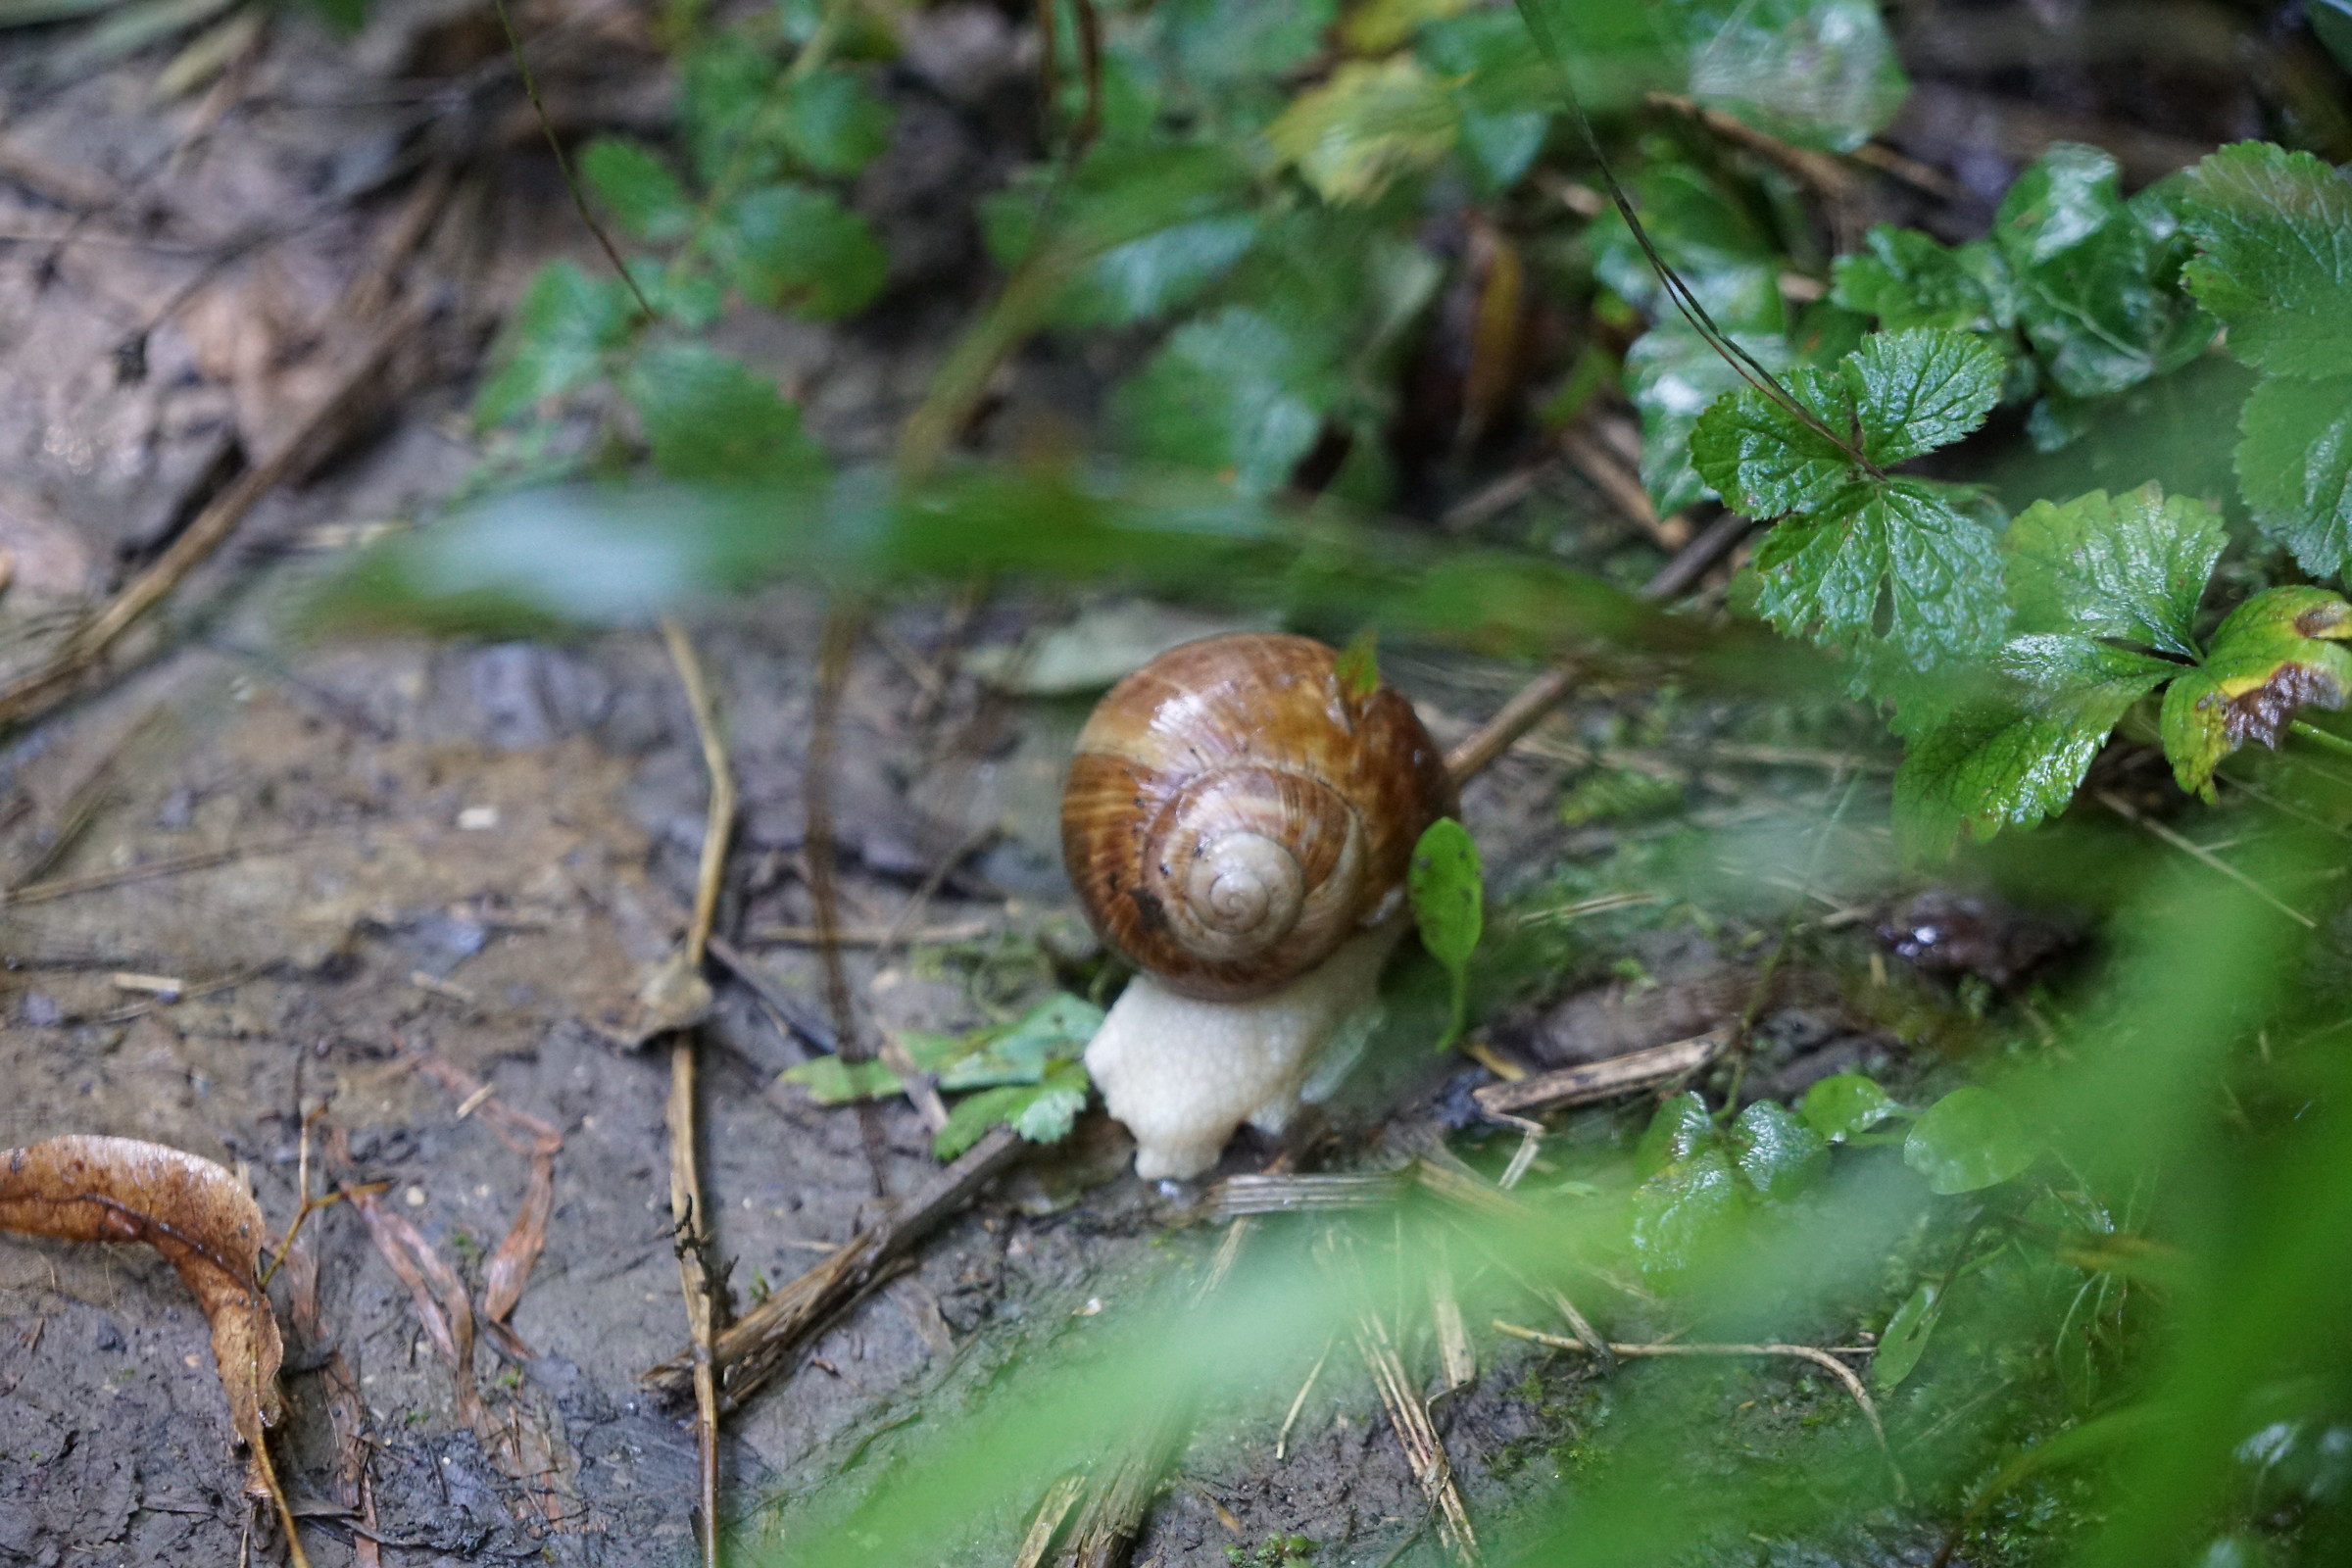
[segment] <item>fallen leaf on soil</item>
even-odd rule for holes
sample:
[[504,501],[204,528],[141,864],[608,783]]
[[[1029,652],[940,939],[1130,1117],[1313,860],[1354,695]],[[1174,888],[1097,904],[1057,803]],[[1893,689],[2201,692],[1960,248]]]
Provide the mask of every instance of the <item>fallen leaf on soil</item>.
[[237,1436],[258,1455],[281,1411],[276,1381],[283,1353],[278,1325],[257,1278],[258,1253],[267,1231],[260,1209],[234,1174],[219,1164],[162,1145],[113,1137],[66,1136],[0,1154],[0,1230],[71,1240],[145,1242],[172,1263],[208,1316],[219,1370]]

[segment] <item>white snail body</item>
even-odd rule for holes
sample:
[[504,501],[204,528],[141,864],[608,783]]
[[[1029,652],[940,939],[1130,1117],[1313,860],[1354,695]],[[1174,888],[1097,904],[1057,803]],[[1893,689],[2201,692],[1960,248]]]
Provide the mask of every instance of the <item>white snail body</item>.
[[1306,638],[1252,633],[1191,643],[1160,657],[1108,693],[1082,732],[1063,802],[1064,860],[1090,919],[1139,969],[1087,1052],[1086,1062],[1111,1112],[1137,1135],[1140,1175],[1190,1176],[1209,1166],[1243,1120],[1273,1129],[1288,1118],[1319,1052],[1348,1019],[1372,1004],[1379,967],[1406,926],[1402,889],[1413,844],[1431,820],[1453,809],[1453,792],[1440,753],[1403,698],[1392,691],[1350,692],[1330,648]]

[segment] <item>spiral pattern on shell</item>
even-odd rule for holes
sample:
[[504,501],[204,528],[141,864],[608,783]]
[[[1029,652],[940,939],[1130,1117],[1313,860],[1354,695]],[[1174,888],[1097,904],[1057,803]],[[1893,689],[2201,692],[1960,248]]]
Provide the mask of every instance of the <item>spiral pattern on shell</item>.
[[1174,990],[1207,999],[1234,1000],[1270,992],[1315,965],[1346,938],[1396,906],[1413,844],[1429,821],[1453,809],[1453,793],[1438,750],[1403,698],[1387,689],[1352,698],[1342,686],[1332,649],[1300,637],[1247,633],[1189,644],[1163,655],[1108,693],[1081,734],[1063,801],[1064,860],[1090,919],[1108,942]]

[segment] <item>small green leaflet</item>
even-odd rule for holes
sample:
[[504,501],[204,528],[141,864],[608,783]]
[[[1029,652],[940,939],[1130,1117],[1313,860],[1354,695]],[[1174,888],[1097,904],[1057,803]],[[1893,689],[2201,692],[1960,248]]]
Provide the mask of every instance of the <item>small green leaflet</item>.
[[1643,1273],[1671,1280],[1723,1241],[1760,1200],[1788,1200],[1816,1185],[1828,1169],[1830,1147],[1820,1132],[1777,1102],[1760,1101],[1747,1107],[1726,1130],[1718,1128],[1699,1095],[1685,1091],[1660,1104],[1633,1156],[1636,1170],[1645,1178],[1632,1200],[1632,1242]]
[[706,482],[759,482],[807,477],[822,471],[823,458],[802,429],[799,409],[783,400],[773,383],[739,362],[697,341],[666,341],[647,348],[621,378],[622,390],[640,416],[655,466],[670,478]]
[[[1044,1085],[1076,1060],[1102,1021],[1102,1009],[1070,993],[1056,993],[1011,1023],[986,1027],[958,1035],[913,1030],[901,1031],[897,1037],[918,1068],[937,1075],[939,1087],[946,1092]],[[900,1094],[903,1086],[888,1066],[877,1060],[849,1064],[836,1055],[823,1055],[787,1069],[781,1079],[805,1088],[821,1104]]]
[[477,394],[473,412],[477,423],[486,426],[500,423],[587,382],[602,370],[606,354],[624,343],[638,312],[624,285],[616,279],[594,278],[569,260],[559,260],[544,267],[507,324],[491,359],[500,367]]
[[2241,489],[2262,532],[2290,548],[2305,569],[2318,576],[2335,576],[2352,561],[2352,181],[2310,154],[2243,142],[2208,156],[2190,174],[2181,216],[2201,254],[2184,269],[2184,278],[2205,308],[2228,322],[2230,353],[2266,374],[2244,406],[2236,467]]
[[601,137],[589,143],[579,154],[579,172],[599,199],[625,230],[636,238],[658,243],[682,237],[692,223],[694,212],[676,175],[653,152],[640,143],[626,138]]
[[1729,1130],[1740,1174],[1762,1199],[1788,1200],[1814,1185],[1829,1168],[1830,1145],[1820,1132],[1777,1102],[1761,1100],[1744,1108]]
[[2341,643],[2352,636],[2352,606],[2336,595],[2314,587],[2272,588],[2244,602],[2217,630],[2203,665],[2176,680],[2166,695],[2161,719],[2161,734],[2181,787],[2213,800],[2212,775],[2219,761],[2249,740],[2275,748],[2301,705],[2341,708],[2352,689],[2352,656]]
[[1874,1080],[1862,1074],[1846,1073],[1821,1079],[1807,1090],[1798,1107],[1802,1117],[1821,1137],[1833,1143],[1842,1142],[1899,1111],[1899,1107]]
[[1335,674],[1344,703],[1351,710],[1358,708],[1380,692],[1382,681],[1377,656],[1377,633],[1368,626],[1353,637],[1340,655],[1335,664]]
[[2020,631],[2075,634],[2139,643],[2184,658],[2196,657],[2190,623],[2228,536],[2218,512],[2192,497],[2167,496],[2153,483],[2114,499],[2098,490],[2062,505],[2039,501],[2018,515],[2003,539],[2011,593]]
[[1879,1347],[1871,1365],[1872,1381],[1883,1392],[1898,1386],[1913,1370],[1924,1351],[1939,1318],[1942,1302],[1936,1287],[1932,1284],[1921,1284],[1889,1318],[1879,1340]]
[[862,219],[845,209],[831,193],[802,185],[776,184],[754,191],[723,208],[711,232],[711,251],[735,287],[751,300],[768,306],[792,305],[820,319],[838,318],[861,308],[880,293],[889,260]]
[[1924,1112],[1914,1124],[1904,1146],[1905,1164],[1927,1177],[1932,1191],[1946,1196],[1970,1192],[2010,1180],[2032,1165],[2039,1151],[2015,1110],[1996,1093],[1980,1085],[1954,1090]]
[[1083,1109],[1092,1087],[1083,1067],[1073,1062],[1058,1065],[1035,1085],[1011,1085],[990,1089],[961,1100],[951,1111],[947,1124],[934,1136],[935,1157],[948,1160],[963,1152],[999,1122],[1007,1124],[1031,1143],[1054,1143],[1068,1134],[1079,1110]]
[[1483,873],[1477,849],[1467,830],[1453,818],[1440,818],[1424,831],[1414,848],[1408,874],[1408,894],[1423,945],[1446,971],[1451,984],[1450,1023],[1436,1049],[1446,1051],[1461,1036],[1467,1017],[1467,965],[1483,931]]

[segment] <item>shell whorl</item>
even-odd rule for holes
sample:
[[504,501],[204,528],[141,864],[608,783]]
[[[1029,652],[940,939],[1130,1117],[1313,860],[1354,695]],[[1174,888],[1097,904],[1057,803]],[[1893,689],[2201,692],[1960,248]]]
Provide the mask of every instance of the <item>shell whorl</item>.
[[1270,992],[1311,967],[1392,903],[1415,840],[1429,821],[1452,808],[1452,794],[1436,748],[1402,698],[1387,690],[1350,700],[1336,675],[1334,651],[1307,638],[1250,634],[1210,639],[1172,650],[1113,689],[1083,730],[1063,801],[1064,859],[1089,916],[1107,940],[1173,990],[1228,1001]]

